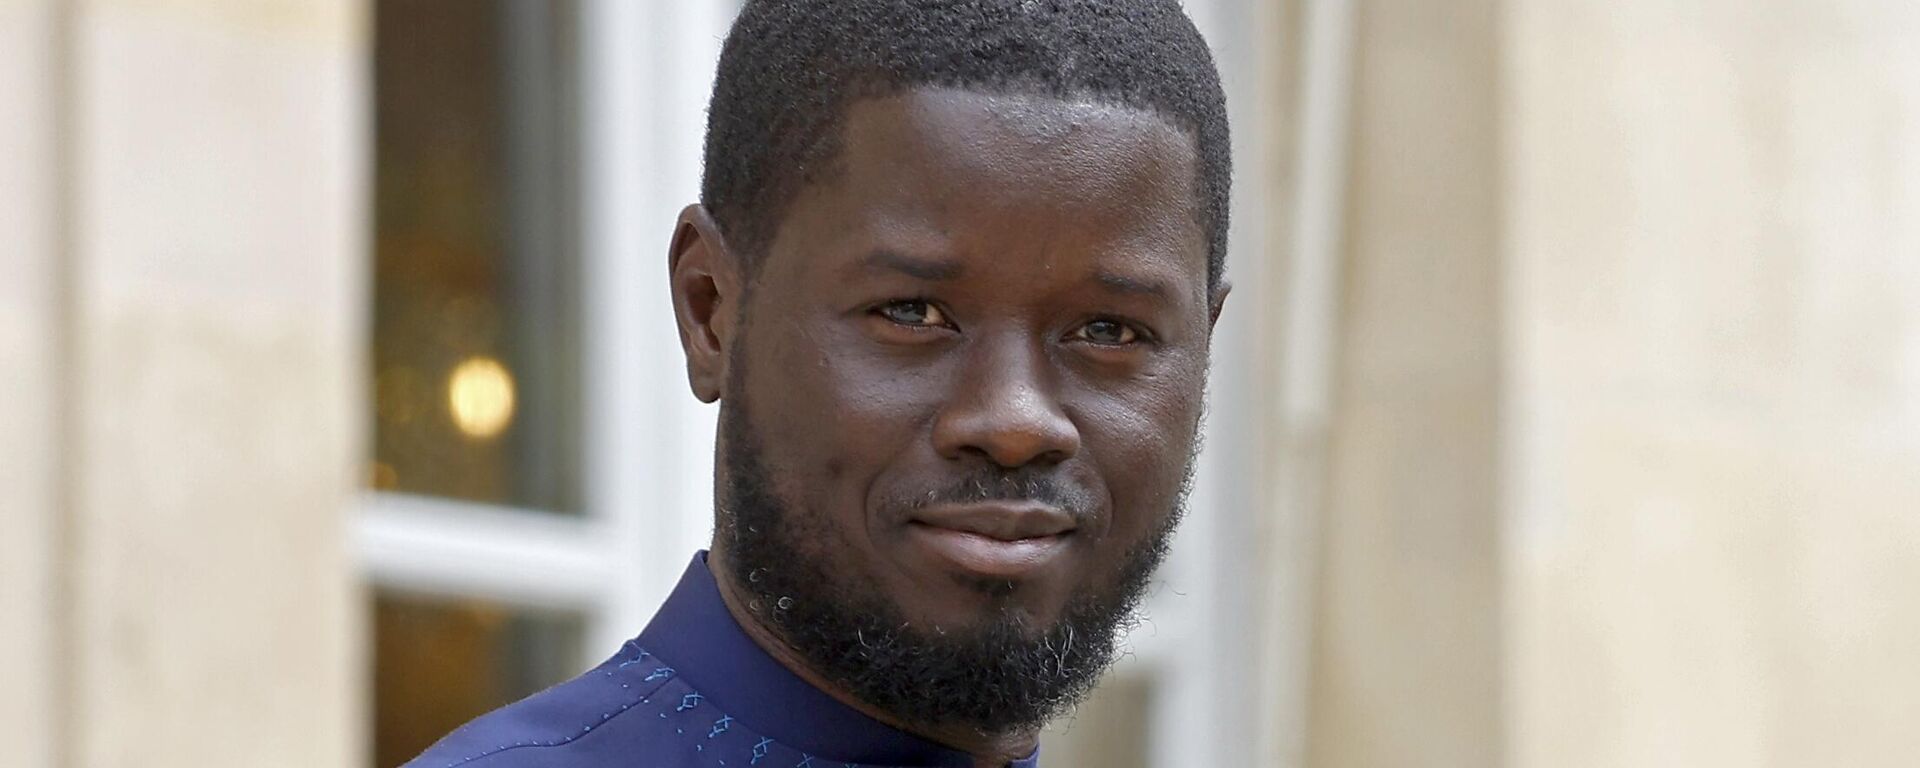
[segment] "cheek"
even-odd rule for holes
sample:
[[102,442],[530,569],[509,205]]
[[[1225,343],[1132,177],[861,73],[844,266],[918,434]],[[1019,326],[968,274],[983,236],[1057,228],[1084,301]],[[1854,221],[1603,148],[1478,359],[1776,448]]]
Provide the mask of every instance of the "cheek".
[[840,510],[851,516],[863,510],[863,494],[891,461],[905,453],[923,425],[927,403],[939,396],[930,392],[940,381],[928,372],[885,365],[885,361],[846,350],[859,348],[833,337],[831,331],[805,332],[790,324],[756,341],[761,354],[749,374],[756,421],[761,426],[770,465],[775,465],[791,491],[802,492],[812,508]]
[[1107,390],[1090,393],[1081,408],[1085,448],[1107,482],[1114,512],[1112,525],[1124,543],[1129,543],[1145,530],[1155,527],[1172,509],[1184,481],[1187,464],[1194,445],[1203,392],[1197,372],[1139,382],[1123,391]]

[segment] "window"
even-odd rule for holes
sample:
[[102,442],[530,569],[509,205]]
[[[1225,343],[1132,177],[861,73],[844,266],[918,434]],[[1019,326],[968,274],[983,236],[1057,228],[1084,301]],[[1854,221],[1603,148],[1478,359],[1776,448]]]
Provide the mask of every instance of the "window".
[[571,6],[565,3],[445,0],[374,3],[375,110],[374,463],[368,475],[374,488],[572,514],[580,512],[578,442],[580,411],[577,247],[573,240]]
[[664,250],[674,214],[697,190],[705,82],[681,83],[682,71],[710,71],[735,6],[731,0],[392,0],[372,4],[373,201],[368,497],[357,524],[357,547],[371,590],[373,754],[381,765],[398,764],[465,720],[580,672],[635,635],[710,532],[712,410],[689,397],[667,302]]
[[374,597],[374,755],[378,766],[396,766],[405,762],[478,713],[526,696],[576,674],[585,663],[581,656],[585,619],[577,612],[530,609],[482,599],[426,596],[382,590]]

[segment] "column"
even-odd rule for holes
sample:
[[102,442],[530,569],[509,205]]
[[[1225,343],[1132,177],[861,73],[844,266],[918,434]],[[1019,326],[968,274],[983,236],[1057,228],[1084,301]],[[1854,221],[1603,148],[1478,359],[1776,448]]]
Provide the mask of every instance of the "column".
[[0,687],[0,731],[10,758],[28,766],[346,766],[360,763],[360,606],[345,536],[361,448],[364,288],[363,22],[358,4],[314,1],[260,3],[231,0],[165,3],[103,1],[0,4],[0,101],[25,107],[0,133],[0,364],[9,378],[0,409],[0,506],[6,510],[0,650],[14,670]]
[[1496,5],[1488,0],[1455,3],[1360,3],[1355,8],[1348,166],[1334,336],[1325,487],[1318,524],[1319,559],[1308,690],[1306,764],[1318,768],[1413,766],[1477,768],[1500,764],[1501,690],[1499,555],[1500,212]]

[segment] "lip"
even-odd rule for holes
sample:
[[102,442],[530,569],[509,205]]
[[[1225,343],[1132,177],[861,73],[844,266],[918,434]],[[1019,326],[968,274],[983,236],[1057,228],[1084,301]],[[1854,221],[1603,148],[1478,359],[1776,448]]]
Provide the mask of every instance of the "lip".
[[1005,542],[1010,542],[1061,535],[1071,531],[1077,526],[1073,516],[1054,506],[1030,502],[992,502],[960,505],[938,505],[918,510],[910,516],[911,521],[929,526],[965,532]]
[[907,524],[910,538],[934,557],[966,573],[980,578],[1018,579],[1031,575],[1055,562],[1066,554],[1068,541],[1076,525],[1072,516],[1057,508],[1030,504],[982,504],[936,507],[918,511]]
[[947,564],[976,577],[1013,580],[1029,576],[1053,563],[1065,554],[1069,533],[1014,540],[1003,540],[971,532],[917,523],[908,524],[909,535],[916,543]]

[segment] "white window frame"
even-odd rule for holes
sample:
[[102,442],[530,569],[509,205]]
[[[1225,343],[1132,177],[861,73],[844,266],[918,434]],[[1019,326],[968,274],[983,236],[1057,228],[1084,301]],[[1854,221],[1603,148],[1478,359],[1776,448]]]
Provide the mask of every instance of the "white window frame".
[[667,305],[666,245],[678,206],[697,198],[704,110],[709,80],[686,73],[711,72],[738,0],[580,0],[576,70],[580,91],[579,175],[583,410],[583,514],[577,516],[399,493],[368,493],[355,528],[356,548],[367,579],[376,586],[440,596],[483,599],[517,607],[574,611],[587,620],[582,661],[590,664],[636,634],[673,585],[693,552],[707,544],[711,522],[711,461],[715,411],[692,398],[685,382],[676,332]]

